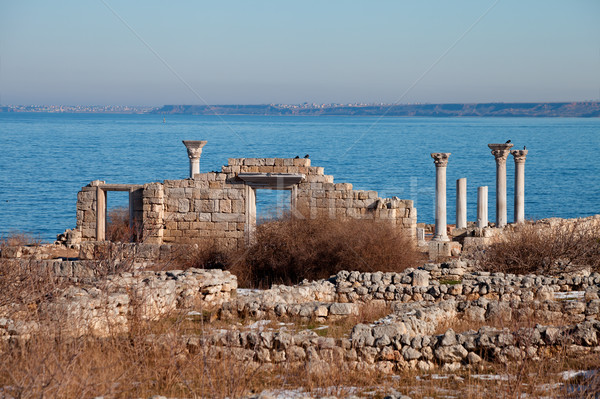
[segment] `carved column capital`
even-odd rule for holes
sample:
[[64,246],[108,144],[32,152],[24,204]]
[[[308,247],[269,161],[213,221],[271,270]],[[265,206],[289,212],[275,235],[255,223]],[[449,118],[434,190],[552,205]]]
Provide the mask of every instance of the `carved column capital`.
[[515,164],[516,163],[525,163],[528,150],[512,150],[511,153],[514,157]]
[[434,159],[434,163],[436,167],[447,167],[449,157],[452,153],[431,153],[431,157]]
[[183,144],[185,145],[187,150],[188,156],[191,159],[196,159],[200,158],[202,152],[202,148],[206,145],[207,141],[198,141],[182,140]]
[[488,146],[491,150],[492,155],[496,158],[496,162],[505,162],[507,158],[511,148],[513,147],[513,144],[509,143],[506,143],[502,144],[488,144]]

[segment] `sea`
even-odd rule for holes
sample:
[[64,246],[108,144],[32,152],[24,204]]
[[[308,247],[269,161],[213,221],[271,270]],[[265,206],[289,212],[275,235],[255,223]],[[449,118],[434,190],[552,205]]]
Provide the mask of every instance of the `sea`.
[[[442,118],[319,116],[232,116],[121,114],[0,113],[0,238],[16,233],[27,233],[40,240],[51,242],[66,229],[76,227],[76,192],[93,180],[103,180],[109,183],[141,184],[189,177],[189,161],[182,140],[207,140],[200,162],[201,172],[218,171],[228,158],[251,157],[310,157],[313,166],[322,166],[337,182],[352,183],[355,189],[378,191],[380,197],[396,197],[413,200],[418,212],[418,222],[433,223],[435,200],[435,167],[430,152],[451,152],[447,170],[447,188],[448,224],[455,221],[456,179],[467,178],[467,220],[476,220],[477,186],[489,186],[489,221],[495,221],[495,160],[486,144],[511,141],[516,149],[528,148],[529,152],[525,166],[525,216],[531,219],[555,217],[572,218],[600,214],[600,118]],[[507,161],[508,221],[513,220],[514,160],[511,155]],[[108,208],[128,206],[127,193],[109,192]],[[282,199],[259,191],[258,198],[259,213]]]

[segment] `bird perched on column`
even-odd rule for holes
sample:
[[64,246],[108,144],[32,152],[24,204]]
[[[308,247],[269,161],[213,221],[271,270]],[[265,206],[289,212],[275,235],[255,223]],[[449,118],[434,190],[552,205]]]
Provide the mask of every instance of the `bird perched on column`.
[[506,141],[506,144],[511,143],[511,140],[510,139]]
[[523,150],[526,150],[526,146],[524,146]]
[[306,159],[310,158],[309,157],[309,154],[307,154],[303,157]]
[[294,159],[299,159],[299,158],[298,154],[297,157],[296,155]]

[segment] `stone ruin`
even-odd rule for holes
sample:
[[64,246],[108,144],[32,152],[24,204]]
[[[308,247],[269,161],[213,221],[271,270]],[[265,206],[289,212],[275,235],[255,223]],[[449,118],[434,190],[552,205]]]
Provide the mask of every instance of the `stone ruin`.
[[412,201],[395,198],[380,198],[376,191],[353,190],[352,183],[335,183],[333,176],[324,174],[324,167],[312,166],[309,158],[231,158],[220,172],[199,173],[199,160],[205,141],[184,141],[190,161],[190,177],[182,180],[169,180],[141,185],[108,184],[103,181],[94,181],[81,189],[77,196],[77,222],[75,230],[68,233],[70,244],[91,241],[105,241],[107,219],[107,192],[112,191],[129,191],[130,226],[135,226],[137,241],[154,244],[189,244],[201,241],[209,242],[217,248],[228,249],[240,248],[252,242],[256,224],[256,203],[257,189],[288,190],[290,194],[290,210],[292,217],[305,218],[327,217],[332,218],[352,218],[369,219],[388,222],[403,229],[412,237],[416,237],[417,213]]

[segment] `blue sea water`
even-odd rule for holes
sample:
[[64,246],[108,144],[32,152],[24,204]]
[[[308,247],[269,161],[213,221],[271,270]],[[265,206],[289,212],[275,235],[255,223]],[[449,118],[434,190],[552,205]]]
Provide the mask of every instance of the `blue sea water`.
[[[313,166],[325,166],[325,173],[334,175],[335,181],[352,183],[355,189],[377,190],[384,197],[396,196],[415,201],[419,222],[433,223],[435,172],[430,152],[451,152],[447,173],[448,183],[448,223],[454,223],[455,180],[465,176],[468,181],[468,218],[475,221],[477,186],[489,185],[489,219],[495,221],[495,162],[486,144],[512,140],[516,149],[527,145],[525,214],[527,218],[578,217],[600,213],[600,119],[556,118],[396,118],[356,117],[230,116],[203,116],[179,115],[167,116],[165,124],[161,115],[0,113],[0,237],[19,231],[28,232],[44,240],[52,241],[58,233],[75,226],[76,195],[80,188],[96,178],[111,183],[143,183],[188,177],[188,156],[181,140],[208,140],[201,159],[201,172],[217,170],[232,157],[292,157],[310,154]],[[510,155],[507,164],[508,200],[508,219],[512,221],[514,161]],[[109,207],[127,206],[127,196],[122,193],[109,193]]]

